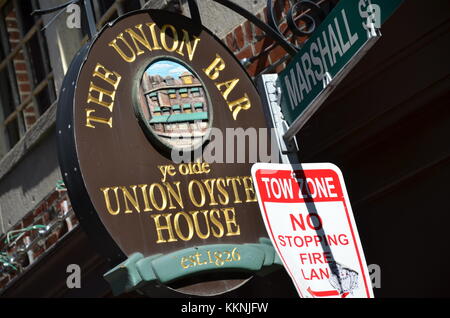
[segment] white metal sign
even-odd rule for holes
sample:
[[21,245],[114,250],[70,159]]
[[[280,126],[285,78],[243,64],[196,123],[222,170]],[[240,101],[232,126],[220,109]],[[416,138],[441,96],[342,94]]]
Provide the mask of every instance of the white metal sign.
[[368,270],[342,174],[339,168],[332,164],[322,163],[292,165],[288,164],[270,164],[258,163],[253,166],[252,173],[260,207],[267,231],[284,265],[294,282],[300,297],[342,297],[373,298],[373,293]]

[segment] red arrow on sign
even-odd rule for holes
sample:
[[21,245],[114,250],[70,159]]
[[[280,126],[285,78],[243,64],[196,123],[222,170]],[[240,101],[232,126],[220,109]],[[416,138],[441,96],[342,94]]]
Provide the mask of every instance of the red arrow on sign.
[[326,297],[337,296],[342,295],[341,296],[341,298],[344,298],[348,296],[350,292],[346,292],[342,294],[343,295],[340,294],[338,290],[320,291],[313,291],[309,286],[307,290],[312,296],[317,297]]

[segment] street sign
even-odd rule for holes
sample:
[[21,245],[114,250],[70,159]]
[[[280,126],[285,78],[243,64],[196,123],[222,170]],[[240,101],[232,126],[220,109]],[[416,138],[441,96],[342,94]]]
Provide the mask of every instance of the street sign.
[[371,283],[365,259],[342,174],[337,166],[327,163],[301,164],[297,165],[283,164],[270,164],[258,163],[253,166],[252,174],[261,211],[267,231],[286,269],[293,280],[300,297],[338,297],[373,298]]
[[280,74],[280,84],[282,91],[281,107],[286,120],[290,127],[284,136],[288,141],[295,135],[324,102],[337,85],[370,49],[380,36],[378,29],[400,5],[403,0],[347,0],[339,2],[329,15],[325,19],[286,68]]

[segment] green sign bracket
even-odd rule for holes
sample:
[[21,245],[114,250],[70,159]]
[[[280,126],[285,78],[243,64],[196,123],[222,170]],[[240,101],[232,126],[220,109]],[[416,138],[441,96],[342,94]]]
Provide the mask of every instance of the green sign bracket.
[[263,275],[281,267],[282,263],[268,238],[260,238],[259,243],[251,244],[219,244],[199,246],[185,249],[166,254],[159,254],[145,257],[140,253],[134,253],[127,259],[103,275],[110,285],[114,295],[118,295],[136,290],[143,289],[149,285],[168,284],[184,278],[209,272],[248,272]]

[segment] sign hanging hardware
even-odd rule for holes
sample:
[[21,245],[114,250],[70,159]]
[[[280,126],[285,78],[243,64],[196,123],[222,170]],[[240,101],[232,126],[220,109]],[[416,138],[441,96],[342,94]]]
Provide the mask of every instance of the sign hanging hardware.
[[[274,6],[275,2],[268,0],[267,5],[268,10],[267,17],[268,23],[266,23],[241,6],[228,0],[211,0],[230,9],[248,20],[261,30],[268,36],[274,40],[276,44],[281,46],[289,55],[294,56],[297,54],[300,48],[289,42],[289,37],[285,35],[287,31],[291,31],[295,36],[308,36],[312,34],[332,7],[334,2],[328,2],[328,8],[324,8],[320,5],[310,0],[305,0],[297,1],[289,10],[287,16],[288,28],[282,32],[279,27],[274,11]],[[42,29],[42,31],[48,28],[64,11],[64,9],[70,5],[80,3],[82,0],[72,0],[55,7],[33,11],[31,15],[44,15],[59,11]],[[97,34],[97,28],[91,0],[83,0],[84,7],[89,29],[89,36],[91,39]],[[192,20],[196,21],[197,24],[202,24],[200,11],[196,0],[187,0]],[[297,27],[299,21],[305,22],[306,27]],[[303,11],[298,16],[294,13],[299,11]]]

